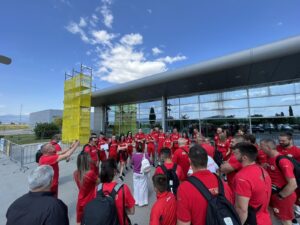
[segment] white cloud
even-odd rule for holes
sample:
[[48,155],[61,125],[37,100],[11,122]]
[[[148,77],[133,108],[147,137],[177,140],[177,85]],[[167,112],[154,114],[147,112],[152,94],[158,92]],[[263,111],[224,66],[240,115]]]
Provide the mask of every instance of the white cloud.
[[152,14],[152,10],[151,9],[147,9],[147,12],[150,14]]
[[125,35],[121,38],[120,42],[123,44],[131,46],[136,45],[142,44],[143,42],[143,38],[140,34],[136,33],[134,34],[132,33],[130,34]]
[[116,35],[115,35],[104,30],[100,30],[98,31],[94,30],[93,32],[92,30],[92,34],[94,38],[94,43],[96,43],[106,45],[110,45],[110,41],[114,38],[115,38]]
[[80,36],[83,42],[84,41],[85,43],[89,43],[90,41],[83,29],[79,26],[81,25],[74,22],[71,22],[66,28],[67,30],[73,34],[77,34],[77,32]]
[[87,52],[86,50],[86,55],[89,56],[93,53],[91,52],[93,51],[89,50]]
[[186,56],[176,55],[178,56],[173,57],[167,56],[163,58],[158,59],[158,61],[160,61],[171,64],[175,62],[182,61],[187,59]]
[[103,22],[106,27],[111,28],[112,28],[112,25],[114,17],[113,16],[110,9],[109,9],[107,5],[104,5],[101,7],[101,11],[100,11],[103,17]]
[[156,47],[155,47],[151,49],[153,50],[152,51],[153,55],[157,55],[163,53],[163,51]]
[[86,20],[82,17],[81,16],[80,21],[78,25],[80,27],[85,27],[87,24]]

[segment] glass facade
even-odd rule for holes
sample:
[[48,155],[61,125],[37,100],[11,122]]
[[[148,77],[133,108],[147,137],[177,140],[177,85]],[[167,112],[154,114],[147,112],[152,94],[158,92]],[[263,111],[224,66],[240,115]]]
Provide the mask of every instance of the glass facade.
[[[134,132],[139,128],[143,128],[146,133],[154,125],[162,126],[162,119],[165,111],[166,130],[170,130],[175,126],[181,131],[185,130],[192,133],[193,128],[199,128],[205,136],[213,136],[217,126],[220,126],[234,133],[240,128],[250,131],[250,123],[253,132],[265,133],[286,131],[299,132],[300,104],[300,82],[294,82],[292,83],[287,83],[229,90],[213,93],[209,93],[187,96],[174,97],[166,99],[165,109],[163,109],[161,100],[133,104],[129,107],[128,105],[116,106],[109,106],[108,115],[108,123],[107,128],[109,132],[119,133],[124,131],[130,129]],[[150,118],[151,110],[154,110],[155,118],[154,120]],[[125,126],[125,130],[121,127]]]

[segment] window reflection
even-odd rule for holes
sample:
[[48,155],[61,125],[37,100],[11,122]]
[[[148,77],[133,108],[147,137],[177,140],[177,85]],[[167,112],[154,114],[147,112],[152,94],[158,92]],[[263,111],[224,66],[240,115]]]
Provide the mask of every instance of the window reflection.
[[182,112],[180,116],[180,119],[185,120],[195,119],[199,119],[199,112]]
[[214,93],[210,94],[200,95],[200,102],[207,102],[218,101],[220,98],[220,94],[218,93]]
[[185,97],[180,98],[180,103],[181,105],[184,104],[198,103],[198,95],[193,96]]
[[264,97],[262,98],[255,98],[251,99],[250,97],[250,107],[260,107],[273,106],[294,105],[295,103],[295,99],[294,95],[286,95],[284,96]]
[[223,99],[225,100],[236,99],[247,98],[247,91],[245,90],[237,90],[235,91],[223,92]]
[[189,104],[187,105],[182,105],[180,106],[180,110],[181,112],[192,111],[199,111],[199,105],[197,104]]
[[255,97],[264,96],[268,95],[268,87],[261,87],[257,88],[253,88],[249,89],[249,97]]
[[175,105],[179,105],[179,98],[173,98],[171,99],[167,99],[167,105],[174,106]]
[[289,106],[286,106],[282,107],[273,107],[255,108],[251,108],[250,111],[252,117],[267,117],[284,116],[289,116]]
[[294,84],[286,84],[282,85],[278,85],[270,86],[270,94],[272,95],[276,95],[291,94],[295,92],[294,88]]

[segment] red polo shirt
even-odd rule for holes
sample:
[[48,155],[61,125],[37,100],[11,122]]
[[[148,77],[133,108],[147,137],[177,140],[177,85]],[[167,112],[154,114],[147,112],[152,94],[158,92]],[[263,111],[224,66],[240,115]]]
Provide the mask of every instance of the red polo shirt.
[[178,147],[178,140],[180,137],[179,133],[172,133],[170,136],[170,138],[173,144],[172,149],[174,152]]
[[233,188],[233,184],[234,178],[237,172],[241,169],[242,169],[242,165],[236,158],[234,154],[231,154],[231,155],[227,162],[234,168],[234,169],[235,170],[230,173],[226,174],[227,178],[228,185],[232,188]]
[[150,222],[149,225],[176,225],[177,220],[176,213],[176,200],[174,195],[170,192],[165,192],[157,195],[157,200],[154,204],[151,210],[150,218]]
[[164,147],[171,149],[172,143],[171,139],[169,138],[165,138],[164,141]]
[[[180,181],[184,181],[185,179],[185,177],[182,169],[180,165],[177,165],[176,172],[177,176],[179,180]],[[163,170],[162,170],[161,166],[158,166],[155,171],[154,175],[159,174],[164,174]],[[172,169],[174,165],[174,163],[172,162],[170,163],[164,163],[165,166],[167,170],[170,169]]]
[[233,192],[239,195],[244,197],[249,198],[249,205],[255,209],[261,208],[256,212],[257,225],[272,225],[272,223],[268,209],[269,204],[271,195],[271,179],[269,175],[266,171],[256,164],[254,164],[242,168],[236,175],[234,181],[233,188]]
[[[135,203],[135,201],[130,191],[130,190],[126,184],[124,184],[124,190],[123,187],[120,189],[116,195],[115,199],[115,203],[119,220],[120,224],[120,225],[124,225],[123,218],[123,190],[125,191],[124,195],[125,199],[125,208],[127,208],[129,209],[134,207]],[[116,184],[116,182],[112,182],[110,183],[103,183],[103,193],[106,194],[111,193]],[[129,223],[125,224],[127,225]]]
[[298,147],[294,146],[294,145],[288,148],[284,148],[280,145],[277,146],[277,151],[283,155],[288,155],[286,156],[294,157],[299,163],[300,161],[300,149]]
[[84,176],[81,183],[80,179],[79,181],[79,176],[78,171],[75,171],[73,176],[79,190],[78,196],[76,209],[77,217],[76,216],[77,223],[80,223],[82,218],[84,208],[88,202],[95,198],[96,194],[96,187],[97,175],[94,170],[89,170]]
[[212,145],[206,143],[202,143],[201,145],[206,151],[209,156],[213,158],[214,157],[215,149]]
[[[194,225],[206,225],[207,201],[199,191],[188,181],[184,181],[179,187],[177,193],[177,219],[183,222],[190,222]],[[208,188],[211,193],[215,195],[218,193],[218,181],[214,174],[207,170],[203,170],[191,174],[202,181],[204,185]],[[225,195],[228,200],[232,203],[233,202],[233,198],[231,190],[227,184],[223,182]]]
[[114,141],[112,141],[109,147],[109,158],[115,158],[113,159],[117,160],[117,155],[118,143],[115,139]]
[[50,165],[53,169],[54,173],[51,188],[51,192],[53,192],[56,196],[57,198],[58,194],[58,190],[59,172],[58,159],[59,155],[55,154],[53,155],[42,155],[39,160],[39,165]]
[[173,163],[175,163],[180,166],[181,166],[182,169],[184,174],[184,179],[188,178],[187,177],[187,174],[190,167],[190,163],[188,155],[189,149],[187,146],[184,146],[179,148],[175,151],[172,159]]

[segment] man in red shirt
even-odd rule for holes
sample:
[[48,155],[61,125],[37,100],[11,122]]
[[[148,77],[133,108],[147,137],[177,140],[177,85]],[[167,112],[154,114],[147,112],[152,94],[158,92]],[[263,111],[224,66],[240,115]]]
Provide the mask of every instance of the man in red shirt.
[[147,152],[150,157],[152,162],[154,162],[155,146],[155,140],[153,136],[152,137],[153,132],[151,132],[146,136]]
[[[99,160],[102,162],[107,159],[106,151],[102,147],[108,143],[106,138],[103,132],[100,132],[99,137],[96,143],[99,155]],[[96,138],[96,135],[95,136]]]
[[98,176],[99,172],[99,164],[100,160],[99,157],[99,153],[96,144],[97,140],[97,136],[93,136],[89,138],[89,143],[84,146],[83,151],[89,154],[91,159],[90,167]]
[[176,225],[176,201],[175,197],[172,193],[167,191],[168,182],[166,176],[161,174],[157,174],[152,177],[153,185],[157,196],[157,200],[152,207],[150,217],[150,221],[149,225]]
[[173,155],[174,153],[178,147],[178,139],[180,138],[180,134],[178,132],[176,127],[175,129],[174,127],[173,132],[170,136],[170,138],[172,142],[172,150],[171,148]]
[[292,137],[290,134],[286,133],[283,133],[279,135],[279,145],[277,145],[277,151],[283,155],[288,155],[286,156],[294,157],[299,163],[300,161],[300,149],[294,145],[293,145],[292,141]]
[[221,127],[218,127],[216,131],[216,133],[214,137],[215,145],[217,145],[219,141],[219,136],[222,132],[223,134],[223,131]]
[[249,143],[243,142],[245,143],[239,143],[234,146],[234,153],[237,160],[241,163],[243,167],[235,176],[233,184],[233,191],[235,194],[235,207],[238,214],[240,218],[242,224],[272,225],[272,223],[268,209],[271,193],[271,179],[268,173],[262,168],[256,164],[256,158],[258,154],[257,148],[253,145]]
[[55,147],[56,152],[60,152],[62,150],[60,145],[58,144],[60,140],[60,135],[56,134],[51,138],[50,143],[51,144]]
[[172,149],[172,141],[171,141],[169,132],[166,132],[164,140],[163,147],[169,148]]
[[[171,156],[171,150],[168,148],[163,148],[161,151],[161,155],[160,157],[161,161],[166,168],[168,170],[173,168],[174,164],[172,161]],[[176,173],[179,180],[180,181],[184,181],[185,177],[182,169],[179,164],[178,166],[177,164]],[[160,165],[156,169],[154,174],[164,174],[163,170]]]
[[54,174],[51,186],[51,192],[53,192],[54,196],[58,197],[58,193],[59,173],[59,167],[58,162],[66,159],[69,158],[79,145],[79,141],[75,141],[71,146],[70,148],[56,153],[55,147],[51,144],[47,144],[43,145],[41,150],[42,154],[42,155],[39,160],[39,165],[51,165],[54,171]]
[[[206,151],[208,155],[212,158],[214,157],[215,150],[214,146],[212,146],[209,140],[209,139],[210,138],[205,138],[201,136],[198,136],[196,140],[196,144],[197,143],[203,147]],[[205,141],[205,139],[206,139],[209,141]]]
[[162,129],[161,129],[158,136],[158,155],[160,155],[160,152],[163,147],[164,147],[165,135]]
[[271,178],[272,184],[272,192],[270,205],[272,208],[276,217],[285,225],[292,224],[292,220],[294,219],[294,212],[293,207],[297,197],[295,191],[297,185],[293,170],[294,168],[292,162],[284,158],[279,160],[279,167],[277,167],[276,158],[281,155],[276,149],[276,144],[273,140],[269,139],[265,139],[260,141],[260,147],[267,155],[269,157],[267,165],[267,170]]
[[172,161],[181,167],[183,171],[184,175],[184,179],[188,178],[187,177],[187,174],[189,170],[190,166],[190,161],[188,155],[189,151],[189,147],[187,146],[186,145],[186,140],[182,138],[179,138],[178,141],[179,147],[175,152],[173,155]]
[[[179,187],[177,193],[177,225],[206,225],[206,221],[207,207],[208,205],[207,201],[194,185],[187,181],[184,181]],[[216,176],[207,170],[207,165],[208,157],[206,152],[200,145],[196,145],[190,148],[189,156],[193,172],[192,176],[200,180],[209,190],[213,195],[217,195],[219,193],[218,186],[218,180]],[[225,197],[232,203],[233,198],[231,190],[227,184],[223,182]]]
[[136,143],[136,146],[140,144],[142,145],[142,149],[144,150],[145,146],[145,135],[142,131],[142,129],[139,129],[137,134],[136,134],[134,138]]
[[[233,183],[234,177],[238,171],[242,168],[242,164],[237,160],[234,154],[231,154],[228,160],[223,162],[223,164],[221,164],[220,169],[221,173],[227,174],[226,175],[228,184],[232,189],[233,187]],[[239,143],[244,142],[244,137],[242,136],[235,136],[235,137],[231,139],[230,146],[231,149],[233,149],[236,144]]]

